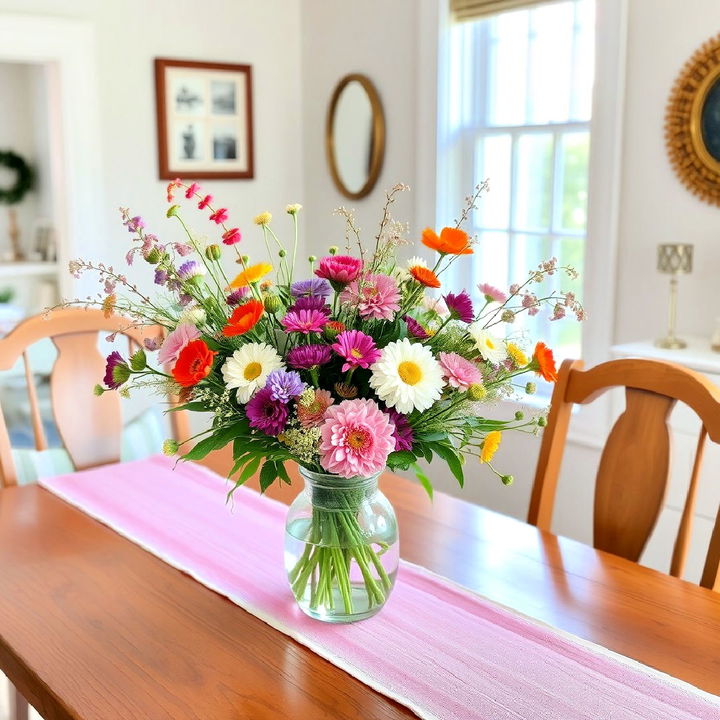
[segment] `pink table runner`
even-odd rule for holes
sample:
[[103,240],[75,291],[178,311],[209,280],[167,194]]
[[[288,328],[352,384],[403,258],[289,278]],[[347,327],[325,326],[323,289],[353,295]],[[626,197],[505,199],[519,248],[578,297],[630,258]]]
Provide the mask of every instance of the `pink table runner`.
[[720,720],[720,699],[623,657],[505,609],[420,567],[402,562],[394,594],[379,616],[351,625],[328,625],[308,619],[294,604],[284,575],[283,548],[285,506],[244,488],[236,493],[233,507],[225,506],[226,480],[195,465],[179,463],[158,455],[148,460],[110,466],[44,480],[42,484],[49,490],[224,596],[372,687],[429,720]]

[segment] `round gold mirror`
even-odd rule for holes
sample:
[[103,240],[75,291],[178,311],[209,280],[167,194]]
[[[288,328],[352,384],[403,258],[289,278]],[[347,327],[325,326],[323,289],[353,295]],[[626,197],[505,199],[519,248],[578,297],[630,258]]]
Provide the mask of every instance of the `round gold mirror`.
[[329,168],[336,188],[345,196],[351,199],[359,199],[369,194],[378,179],[383,164],[385,143],[385,121],[381,102],[375,86],[365,75],[351,74],[341,79],[333,93],[328,110],[326,124],[326,149]]
[[675,83],[668,104],[665,127],[668,153],[675,172],[686,187],[708,203],[720,205],[720,60],[720,35],[711,39],[698,49],[685,65]]

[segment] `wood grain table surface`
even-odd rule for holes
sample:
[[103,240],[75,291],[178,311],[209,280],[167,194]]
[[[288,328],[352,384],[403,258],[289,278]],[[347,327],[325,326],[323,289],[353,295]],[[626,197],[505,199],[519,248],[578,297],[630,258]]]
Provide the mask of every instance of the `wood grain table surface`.
[[[415,716],[243,610],[37,486],[0,490],[0,667],[47,720],[67,719],[100,720],[262,720],[266,718],[391,720]],[[720,695],[720,595],[571,541],[542,532],[523,523],[439,493],[432,505],[417,484],[388,474],[381,485],[399,514],[402,557],[449,577],[498,602],[683,679]],[[299,489],[285,487],[271,494],[287,502]],[[221,469],[227,458],[219,457],[210,463]]]

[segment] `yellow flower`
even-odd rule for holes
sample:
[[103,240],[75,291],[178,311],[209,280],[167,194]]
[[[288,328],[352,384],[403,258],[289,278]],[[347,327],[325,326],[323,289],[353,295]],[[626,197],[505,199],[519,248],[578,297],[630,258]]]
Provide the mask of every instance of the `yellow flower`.
[[295,204],[291,204],[287,205],[285,209],[288,214],[295,215],[302,209],[302,205],[297,203],[293,203]]
[[491,461],[498,449],[502,438],[502,433],[499,431],[491,431],[486,436],[480,452],[480,462],[484,463]]
[[267,225],[271,222],[272,218],[272,213],[266,211],[259,214],[254,218],[253,222],[257,225],[263,226]]
[[519,368],[525,366],[529,363],[529,359],[520,347],[514,343],[509,342],[506,347],[508,355]]
[[248,267],[236,276],[234,280],[230,284],[230,288],[238,288],[246,286],[252,283],[256,283],[273,269],[271,265],[267,263],[258,263]]
[[107,320],[109,318],[114,314],[115,306],[117,299],[116,295],[113,293],[105,297],[102,303],[102,308],[104,316]]

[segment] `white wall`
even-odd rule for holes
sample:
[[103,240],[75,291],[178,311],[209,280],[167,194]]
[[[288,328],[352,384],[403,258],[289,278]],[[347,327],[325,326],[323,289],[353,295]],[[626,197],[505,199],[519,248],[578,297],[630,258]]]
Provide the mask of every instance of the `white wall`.
[[[0,97],[12,99],[12,110],[0,112],[0,150],[10,150],[21,156],[32,166],[37,165],[38,151],[35,134],[33,66],[20,63],[0,63]],[[21,233],[20,241],[26,249],[31,248],[31,230],[38,211],[38,192],[32,191],[25,196],[22,203],[12,206],[16,212],[18,225]],[[0,257],[12,256],[12,252],[8,232],[9,227],[8,206],[0,204]],[[16,178],[15,172],[0,167],[0,185],[5,188],[14,183]]]
[[[301,148],[300,0],[233,0],[207,0],[200,4],[186,0],[124,0],[118,3],[89,0],[0,0],[0,12],[43,14],[89,21],[95,29],[101,141],[97,150],[96,175],[101,191],[100,223],[91,246],[79,248],[78,254],[121,265],[129,236],[119,223],[118,206],[125,205],[145,218],[149,228],[164,239],[179,238],[177,224],[166,219],[165,182],[157,179],[157,163],[153,57],[246,63],[253,65],[256,175],[254,180],[207,182],[206,187],[232,214],[246,236],[242,251],[251,255],[263,245],[250,219],[258,212],[268,208],[280,217],[287,202],[302,202]],[[186,215],[195,230],[209,235],[217,230],[206,218],[188,208]],[[147,282],[148,275],[140,264],[133,272]]]

